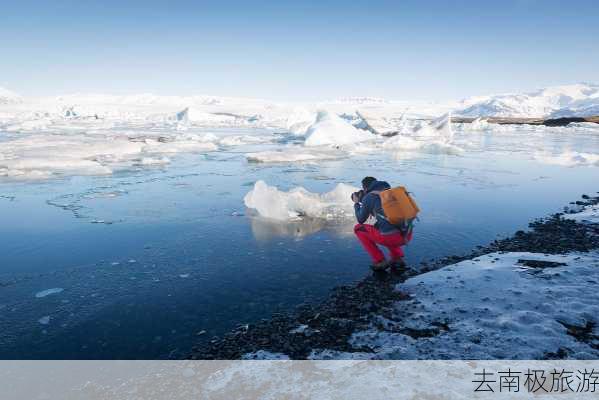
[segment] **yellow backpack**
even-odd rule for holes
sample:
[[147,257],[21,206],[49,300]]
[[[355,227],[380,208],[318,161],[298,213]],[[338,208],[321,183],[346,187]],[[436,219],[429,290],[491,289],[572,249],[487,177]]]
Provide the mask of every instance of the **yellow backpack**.
[[411,233],[413,222],[417,216],[420,210],[415,202],[404,187],[401,186],[381,191],[372,191],[380,196],[382,208],[385,214],[385,219],[390,223],[397,226],[403,231],[407,231]]

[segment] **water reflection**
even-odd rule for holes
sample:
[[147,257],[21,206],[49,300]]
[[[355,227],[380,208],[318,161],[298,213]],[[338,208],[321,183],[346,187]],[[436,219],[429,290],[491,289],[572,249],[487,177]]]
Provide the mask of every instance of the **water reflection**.
[[330,222],[324,219],[307,218],[293,221],[281,221],[259,217],[260,216],[251,216],[250,219],[252,234],[257,241],[267,242],[279,238],[292,238],[296,240],[301,240],[307,236],[323,230],[333,233],[336,236],[348,236],[352,234],[354,222],[350,220]]

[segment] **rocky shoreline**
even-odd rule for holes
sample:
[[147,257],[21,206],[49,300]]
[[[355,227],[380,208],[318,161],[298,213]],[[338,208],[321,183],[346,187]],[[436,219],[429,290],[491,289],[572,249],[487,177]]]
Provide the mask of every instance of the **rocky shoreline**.
[[[307,359],[315,348],[346,352],[362,351],[349,344],[349,339],[353,333],[367,328],[373,317],[388,314],[395,302],[410,299],[408,295],[396,290],[394,286],[413,276],[436,270],[442,267],[496,252],[530,252],[552,254],[563,254],[574,251],[585,252],[599,248],[599,225],[582,223],[569,218],[564,218],[564,214],[576,213],[584,207],[599,204],[599,196],[583,195],[581,200],[573,202],[560,213],[530,222],[528,231],[518,231],[513,236],[495,241],[486,246],[477,248],[469,254],[442,258],[431,263],[421,265],[404,273],[378,273],[370,275],[355,285],[335,287],[328,299],[317,305],[306,304],[287,314],[276,314],[255,324],[242,325],[221,337],[214,338],[207,343],[194,347],[188,359],[240,359],[245,355],[262,351],[283,354],[293,359]],[[425,329],[404,328],[402,333],[414,338],[433,336],[449,328],[441,322],[436,327]]]

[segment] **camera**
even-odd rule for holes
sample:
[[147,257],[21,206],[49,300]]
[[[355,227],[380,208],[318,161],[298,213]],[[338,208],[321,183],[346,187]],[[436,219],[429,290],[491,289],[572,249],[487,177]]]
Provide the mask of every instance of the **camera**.
[[351,196],[352,201],[362,202],[361,201],[362,199],[365,193],[364,194],[364,190],[360,190],[356,192],[353,192]]

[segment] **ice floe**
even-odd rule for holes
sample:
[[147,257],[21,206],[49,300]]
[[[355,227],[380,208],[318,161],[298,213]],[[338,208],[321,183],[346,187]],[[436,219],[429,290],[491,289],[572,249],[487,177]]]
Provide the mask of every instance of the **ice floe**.
[[64,289],[62,288],[50,288],[52,289],[47,289],[39,292],[35,294],[35,297],[38,298],[42,298],[53,294],[57,294],[63,292]]
[[261,144],[270,142],[273,140],[272,137],[263,135],[262,136],[254,135],[229,135],[223,137],[218,140],[218,144],[225,146],[239,146],[246,145]]
[[302,146],[290,146],[279,150],[264,151],[260,152],[248,153],[245,155],[248,161],[252,162],[267,163],[307,162],[312,162],[320,160],[332,160],[342,158],[348,155],[342,150],[338,149],[320,148],[316,149],[310,148],[305,148]]
[[548,153],[538,153],[534,155],[535,160],[547,164],[569,167],[580,166],[599,166],[599,154],[570,151],[566,151],[556,155]]
[[115,133],[103,135],[78,133],[57,135],[40,133],[24,135],[0,143],[0,177],[28,179],[50,178],[54,176],[83,175],[104,175],[136,165],[147,165],[168,164],[171,160],[163,155],[186,152],[207,152],[217,150],[218,146],[214,143],[216,139],[202,135],[190,135],[143,137],[126,136]]
[[459,155],[463,153],[465,149],[453,144],[454,134],[451,124],[451,114],[446,114],[430,122],[424,122],[415,127],[410,130],[404,129],[397,135],[387,139],[382,145],[383,149],[389,150],[418,152],[434,154],[442,154]]
[[253,188],[244,198],[244,202],[247,207],[256,211],[260,216],[276,220],[296,220],[304,217],[328,219],[344,218],[353,215],[353,205],[350,198],[352,192],[357,191],[357,188],[341,183],[329,192],[320,194],[310,192],[300,186],[285,192],[267,184],[261,180],[256,182]]

